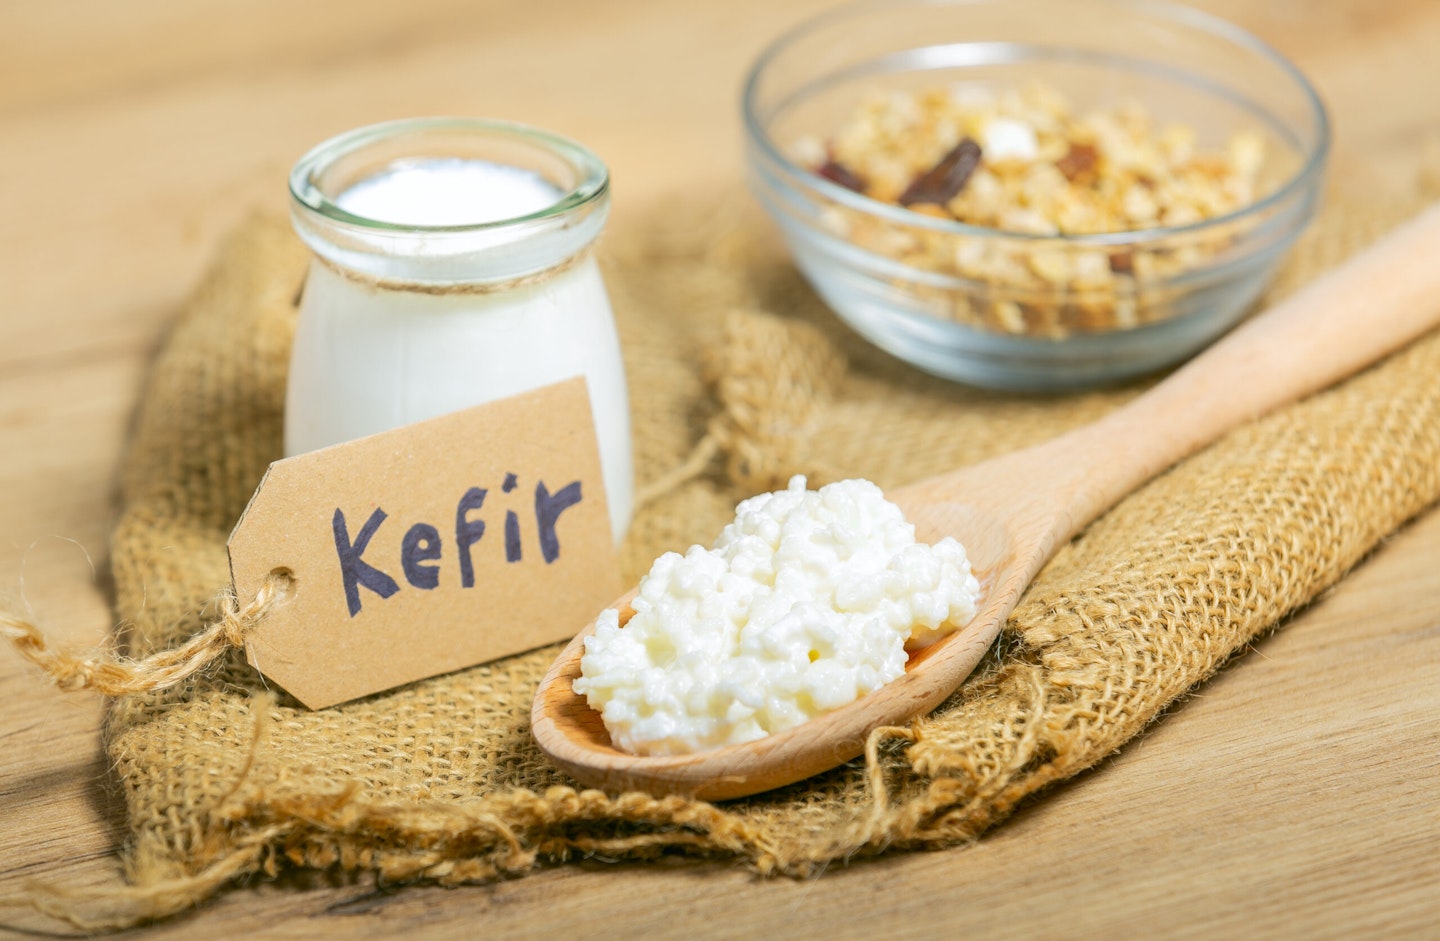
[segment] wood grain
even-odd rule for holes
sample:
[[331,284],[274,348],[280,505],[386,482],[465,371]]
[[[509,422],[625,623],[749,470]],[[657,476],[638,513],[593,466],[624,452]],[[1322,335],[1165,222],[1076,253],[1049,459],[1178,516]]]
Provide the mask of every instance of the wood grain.
[[[586,140],[614,169],[617,227],[680,189],[731,183],[740,177],[737,86],[750,57],[776,33],[828,4],[822,0],[607,0],[340,2],[15,0],[0,5],[0,581],[0,593],[25,600],[48,629],[77,644],[101,643],[111,627],[103,573],[116,467],[148,358],[220,234],[255,206],[281,207],[288,164],[311,144],[343,128],[406,114],[467,113],[531,121]],[[1430,937],[1440,914],[1440,817],[1433,794],[1440,758],[1440,519],[1432,513],[1390,541],[1344,583],[1099,770],[1062,787],[968,851],[893,856],[804,882],[758,881],[723,864],[613,867],[596,861],[493,886],[453,890],[289,883],[227,894],[194,915],[143,932],[159,937],[543,937],[583,930],[588,937],[934,937],[938,932],[1013,937]],[[1407,190],[1440,123],[1440,5],[1428,0],[1206,0],[1198,4],[1250,28],[1298,62],[1316,80],[1336,119],[1335,185],[1354,195]],[[30,877],[77,887],[113,879],[124,823],[98,744],[101,704],[54,693],[15,657],[0,654],[0,892],[16,891]],[[55,927],[25,910],[3,909],[0,934]]]

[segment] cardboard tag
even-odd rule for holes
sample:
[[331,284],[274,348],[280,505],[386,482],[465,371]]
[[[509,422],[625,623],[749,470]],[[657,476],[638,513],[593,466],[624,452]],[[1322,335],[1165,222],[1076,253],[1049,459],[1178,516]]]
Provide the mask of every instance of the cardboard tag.
[[618,560],[611,532],[588,394],[582,377],[272,464],[228,541],[236,597],[248,600],[275,570],[287,570],[294,579],[291,591],[252,631],[246,651],[251,664],[310,708],[320,708],[571,637],[621,593]]

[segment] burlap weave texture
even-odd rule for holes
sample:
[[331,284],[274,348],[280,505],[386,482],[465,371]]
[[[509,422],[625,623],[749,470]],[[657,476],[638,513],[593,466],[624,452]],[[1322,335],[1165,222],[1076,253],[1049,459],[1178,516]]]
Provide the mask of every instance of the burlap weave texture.
[[[1440,495],[1440,339],[1432,335],[1349,383],[1239,430],[1136,493],[1059,554],[1020,603],[995,653],[946,704],[881,750],[875,770],[860,762],[771,794],[723,805],[578,791],[528,739],[529,703],[554,647],[314,713],[267,687],[240,655],[177,688],[118,700],[104,733],[129,809],[128,877],[140,885],[196,875],[195,896],[237,874],[289,862],[310,867],[375,868],[389,878],[483,879],[586,853],[622,859],[673,850],[732,855],[768,872],[806,873],[837,859],[893,847],[940,846],[973,839],[1038,789],[1097,763],[1259,634],[1334,582],[1381,538]],[[911,371],[856,339],[819,305],[756,220],[693,213],[656,225],[618,226],[605,251],[630,379],[640,485],[661,483],[658,496],[640,511],[622,553],[628,578],[637,578],[658,552],[712,539],[741,498],[803,472],[815,483],[862,475],[890,487],[1033,443],[1098,416],[1136,393],[1135,387],[1064,397],[1008,396],[961,388]],[[270,461],[280,455],[285,368],[306,252],[281,220],[255,219],[235,234],[183,315],[153,371],[123,477],[123,512],[112,542],[118,608],[137,656],[176,644],[214,616],[206,605],[229,580],[224,541]],[[1275,290],[1284,292],[1361,246],[1415,207],[1340,207],[1304,240]],[[664,476],[689,460],[694,476]]]

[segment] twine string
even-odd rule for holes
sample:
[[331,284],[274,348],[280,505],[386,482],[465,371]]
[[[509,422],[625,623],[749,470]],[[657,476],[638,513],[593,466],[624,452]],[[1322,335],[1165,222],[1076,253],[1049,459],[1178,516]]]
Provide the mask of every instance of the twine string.
[[105,696],[114,697],[170,688],[207,667],[233,648],[243,648],[250,632],[290,595],[295,580],[288,572],[272,572],[250,600],[242,606],[230,591],[222,592],[218,599],[222,615],[182,645],[157,652],[145,658],[133,659],[110,654],[82,655],[54,648],[46,639],[42,630],[30,620],[7,612],[0,612],[0,636],[7,637],[20,653],[50,676],[58,688],[65,691],[93,690]]

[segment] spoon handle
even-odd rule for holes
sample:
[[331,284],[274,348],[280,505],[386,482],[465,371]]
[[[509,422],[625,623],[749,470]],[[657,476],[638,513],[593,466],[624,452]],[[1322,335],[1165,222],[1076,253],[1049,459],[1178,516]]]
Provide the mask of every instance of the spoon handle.
[[1068,517],[1074,531],[1054,533],[1062,543],[1140,485],[1237,426],[1345,378],[1399,348],[1440,323],[1440,205],[1434,205],[1314,282],[1249,320],[1141,396],[1102,419],[1048,443],[1065,454],[1083,483],[1073,494]]

